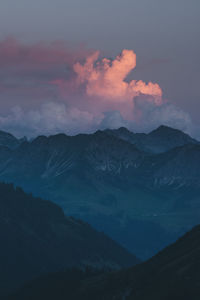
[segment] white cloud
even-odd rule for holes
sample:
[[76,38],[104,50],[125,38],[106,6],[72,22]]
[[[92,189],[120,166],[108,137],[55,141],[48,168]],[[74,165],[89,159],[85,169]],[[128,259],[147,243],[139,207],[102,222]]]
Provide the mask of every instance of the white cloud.
[[67,106],[63,103],[54,102],[50,102],[41,106],[38,110],[34,110],[24,111],[21,107],[16,107],[12,109],[11,113],[6,116],[0,116],[0,128],[3,130],[9,131],[18,136],[26,135],[32,137],[43,134],[47,135],[52,134],[63,132],[70,134],[75,134],[81,132],[88,132],[92,130],[97,126],[99,120],[95,118],[92,114],[86,111],[81,111],[76,108],[71,107],[67,108]]

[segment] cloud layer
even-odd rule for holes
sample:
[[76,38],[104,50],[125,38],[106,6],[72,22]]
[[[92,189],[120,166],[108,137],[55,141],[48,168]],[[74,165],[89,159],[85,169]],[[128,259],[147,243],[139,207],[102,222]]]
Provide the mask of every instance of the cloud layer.
[[93,51],[80,47],[72,49],[62,42],[56,42],[49,44],[40,43],[33,45],[26,45],[14,39],[7,39],[0,42],[0,101],[1,105],[0,122],[0,128],[14,133],[19,136],[25,135],[32,136],[40,134],[51,134],[63,131],[69,134],[75,134],[81,132],[90,132],[100,128],[126,126],[131,129],[139,131],[151,129],[161,124],[165,124],[189,131],[192,127],[189,116],[169,102],[163,99],[161,87],[156,83],[146,83],[141,80],[132,79],[128,81],[127,76],[132,76],[131,72],[136,68],[136,55],[134,51],[125,49],[115,59],[102,58],[99,51]]

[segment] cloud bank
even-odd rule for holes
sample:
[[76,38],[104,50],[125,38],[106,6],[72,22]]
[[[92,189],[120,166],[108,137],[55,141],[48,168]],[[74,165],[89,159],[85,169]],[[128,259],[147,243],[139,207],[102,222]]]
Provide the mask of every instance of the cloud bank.
[[99,51],[86,50],[83,46],[73,49],[62,42],[56,42],[49,44],[40,43],[33,45],[26,45],[14,39],[7,39],[0,42],[0,103],[1,107],[0,120],[0,129],[12,132],[18,136],[26,135],[31,137],[41,134],[54,134],[60,132],[64,132],[68,134],[75,134],[81,132],[91,132],[98,129],[108,128],[117,128],[121,126],[125,126],[134,131],[150,130],[161,124],[173,126],[191,133],[192,123],[190,117],[170,102],[163,99],[162,90],[158,83],[149,82],[133,79],[127,81],[127,76],[132,77],[132,73],[136,67],[136,55],[133,50],[124,49],[115,59],[102,58]]

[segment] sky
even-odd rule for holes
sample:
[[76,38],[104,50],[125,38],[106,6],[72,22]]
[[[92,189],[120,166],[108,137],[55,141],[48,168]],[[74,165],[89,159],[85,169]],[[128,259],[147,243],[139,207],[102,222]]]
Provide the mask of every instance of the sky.
[[200,9],[200,0],[106,0],[33,0],[0,0],[0,129],[9,131],[18,136],[35,136],[39,134],[54,134],[62,131],[68,134],[75,134],[81,132],[90,132],[108,127],[113,128],[125,126],[134,131],[149,131],[162,124],[172,126],[185,131],[195,137],[200,138],[199,129],[200,123],[199,119],[200,103],[199,83],[200,79],[200,21],[199,17]]

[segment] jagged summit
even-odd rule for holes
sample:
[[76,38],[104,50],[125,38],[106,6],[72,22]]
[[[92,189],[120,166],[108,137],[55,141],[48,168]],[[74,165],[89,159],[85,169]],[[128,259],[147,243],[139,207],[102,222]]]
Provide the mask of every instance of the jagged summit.
[[67,142],[70,140],[76,141],[80,143],[84,140],[89,140],[94,137],[100,136],[106,138],[107,135],[116,137],[120,139],[135,145],[138,149],[145,152],[154,153],[160,153],[165,152],[174,148],[180,146],[191,143],[192,144],[198,144],[199,142],[182,131],[165,125],[161,125],[149,133],[135,133],[131,131],[125,127],[120,127],[116,129],[112,129],[98,130],[96,132],[92,133],[85,134],[81,133],[73,136],[62,133],[47,136],[41,135],[29,141],[26,137],[18,140],[14,135],[0,130],[0,146],[5,146],[11,149],[13,149],[17,147],[21,144],[25,142],[30,142],[36,144],[47,141],[53,141],[57,143]]
[[148,134],[152,136],[155,135],[168,135],[166,134],[171,135],[183,135],[191,138],[190,136],[179,129],[174,128],[169,126],[164,125],[160,125],[159,127],[153,130]]
[[132,133],[133,135],[133,132],[132,132],[128,129],[125,127],[120,127],[116,129],[106,129],[103,131],[108,132],[114,132],[122,134]]
[[168,126],[162,125],[157,128],[148,134],[144,133],[134,133],[123,127],[115,130],[105,130],[108,134],[116,136],[131,143],[136,145],[138,149],[146,152],[153,153],[160,153],[165,152],[179,146],[182,146],[188,144],[198,144],[199,142],[180,130]]

